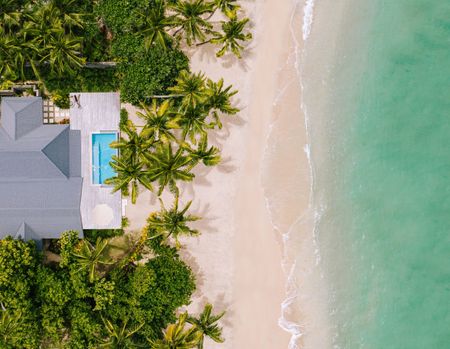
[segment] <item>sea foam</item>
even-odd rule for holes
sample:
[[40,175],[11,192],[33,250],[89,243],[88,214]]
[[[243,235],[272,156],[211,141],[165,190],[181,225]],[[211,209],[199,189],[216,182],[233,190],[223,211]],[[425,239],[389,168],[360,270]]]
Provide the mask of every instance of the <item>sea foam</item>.
[[306,0],[306,2],[303,8],[303,24],[302,29],[303,35],[303,39],[305,42],[308,38],[311,32],[312,24],[313,24],[314,12],[315,0]]
[[[289,344],[289,349],[299,349],[299,341],[303,334],[302,326],[298,317],[298,310],[300,291],[298,278],[300,269],[306,267],[298,264],[297,258],[294,253],[299,244],[298,240],[305,223],[312,216],[314,221],[317,219],[317,214],[312,213],[313,171],[309,138],[309,124],[303,99],[300,95],[300,107],[303,114],[306,133],[306,144],[302,147],[306,156],[309,168],[309,182],[310,186],[308,210],[295,220],[289,228],[280,229],[273,218],[276,213],[274,209],[274,204],[266,195],[266,204],[272,217],[271,218],[273,226],[282,236],[284,247],[283,268],[287,276],[286,289],[286,298],[281,305],[281,315],[278,322],[279,326],[292,335]],[[300,82],[300,91],[303,92],[303,86],[301,80],[301,62],[303,49],[301,42],[299,29],[301,22],[303,45],[308,38],[311,32],[313,21],[314,8],[315,0],[294,0],[294,4],[290,22],[291,39],[294,47],[290,57],[293,58],[293,64],[295,68],[296,77]],[[320,254],[317,246],[315,242],[315,226],[311,233],[313,236],[313,244],[316,266],[320,260]],[[274,105],[278,104],[282,98],[289,83],[278,94],[275,99]]]

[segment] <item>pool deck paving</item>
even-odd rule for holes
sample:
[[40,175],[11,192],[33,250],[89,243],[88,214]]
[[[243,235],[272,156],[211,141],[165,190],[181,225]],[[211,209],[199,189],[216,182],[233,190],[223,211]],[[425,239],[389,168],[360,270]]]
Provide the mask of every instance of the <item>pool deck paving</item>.
[[71,100],[70,115],[70,128],[73,130],[79,130],[81,134],[81,173],[83,180],[81,203],[80,209],[81,213],[83,229],[117,229],[121,227],[122,213],[122,200],[120,192],[112,193],[112,187],[110,186],[93,184],[92,167],[92,134],[106,132],[119,132],[120,110],[120,98],[118,93],[72,93],[70,96]]

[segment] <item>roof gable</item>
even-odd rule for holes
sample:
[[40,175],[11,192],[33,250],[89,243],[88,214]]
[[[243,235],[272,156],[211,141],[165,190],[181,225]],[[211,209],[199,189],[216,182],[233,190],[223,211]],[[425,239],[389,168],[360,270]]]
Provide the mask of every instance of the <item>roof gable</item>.
[[1,126],[6,132],[11,139],[16,140],[22,137],[42,125],[42,99],[35,97],[10,97],[8,98],[3,98],[1,108]]
[[69,155],[70,153],[69,128],[67,127],[46,146],[42,151],[53,164],[68,178],[70,174],[70,160]]

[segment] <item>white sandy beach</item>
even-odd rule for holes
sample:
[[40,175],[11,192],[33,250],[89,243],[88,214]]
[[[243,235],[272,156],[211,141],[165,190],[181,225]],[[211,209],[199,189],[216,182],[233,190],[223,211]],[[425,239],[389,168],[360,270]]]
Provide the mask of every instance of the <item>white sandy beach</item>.
[[[202,233],[198,238],[184,239],[181,254],[192,267],[198,278],[198,289],[189,308],[190,312],[197,312],[208,301],[214,304],[217,311],[228,310],[223,320],[225,344],[217,344],[207,341],[206,348],[241,349],[270,349],[287,348],[291,335],[279,326],[279,320],[282,315],[282,304],[286,298],[287,271],[282,269],[283,253],[282,235],[307,208],[310,190],[308,161],[303,150],[307,140],[304,123],[300,107],[300,86],[294,68],[295,60],[292,56],[293,45],[290,30],[290,23],[294,6],[294,1],[267,0],[263,2],[243,1],[246,13],[252,21],[254,39],[242,60],[229,57],[217,59],[212,48],[206,46],[194,53],[191,67],[192,71],[202,71],[214,81],[224,76],[225,84],[232,84],[239,92],[235,99],[241,110],[238,116],[225,118],[224,127],[216,136],[211,136],[211,141],[222,149],[223,163],[212,169],[200,169],[194,182],[182,188],[182,201],[194,200],[190,211],[205,218],[197,224]],[[130,230],[139,230],[144,224],[149,213],[158,208],[156,199],[147,192],[143,192],[138,199],[137,205],[128,207],[126,214],[131,223]],[[280,191],[290,188],[285,180],[288,171],[292,171],[298,191],[282,198],[285,202],[279,210],[269,209],[273,191],[266,189],[273,182],[273,188]],[[285,143],[277,141],[277,133],[285,129],[290,130]],[[292,152],[288,152],[292,144],[299,148]],[[278,154],[282,154],[279,162],[274,163],[271,159],[278,158]],[[288,143],[294,135],[295,143]],[[273,171],[281,166],[282,171]]]

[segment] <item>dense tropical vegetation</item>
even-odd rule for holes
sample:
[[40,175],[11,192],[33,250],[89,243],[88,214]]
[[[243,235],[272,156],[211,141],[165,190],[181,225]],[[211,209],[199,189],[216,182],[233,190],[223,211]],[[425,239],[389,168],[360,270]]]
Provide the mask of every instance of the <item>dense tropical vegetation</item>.
[[197,166],[215,166],[221,162],[220,150],[209,142],[213,133],[221,128],[223,117],[235,115],[240,110],[231,103],[236,91],[222,80],[213,81],[200,72],[191,73],[186,52],[201,45],[215,45],[218,58],[229,53],[241,59],[242,51],[251,36],[247,29],[248,19],[240,17],[242,12],[237,0],[0,0],[0,88],[31,80],[39,83],[43,93],[62,107],[69,107],[68,93],[78,91],[120,91],[122,100],[140,107],[141,126],[137,126],[129,119],[126,110],[121,113],[121,138],[111,145],[121,153],[110,162],[117,175],[106,182],[136,203],[140,190],[150,190],[160,198],[164,192],[173,194],[173,202],[169,208],[160,200],[161,210],[150,214],[146,226],[138,237],[130,237],[121,229],[113,231],[85,231],[85,239],[78,239],[77,232],[65,232],[59,240],[52,241],[43,252],[36,249],[34,243],[8,238],[0,241],[0,348],[123,348],[176,349],[203,348],[205,337],[219,343],[224,341],[218,322],[225,313],[214,314],[209,303],[198,317],[179,311],[180,307],[188,305],[195,288],[195,278],[190,268],[179,256],[180,237],[199,235],[190,224],[201,218],[189,213],[191,202],[180,204],[180,182],[190,182],[195,178]]
[[[107,239],[99,239],[95,242],[88,239],[79,240],[77,232],[67,232],[43,254],[36,250],[34,243],[8,238],[0,241],[0,301],[2,308],[0,316],[0,347],[5,348],[151,348],[165,348],[173,342],[185,343],[183,348],[200,348],[206,335],[216,341],[221,341],[221,331],[216,322],[223,314],[217,316],[211,315],[211,306],[207,305],[204,312],[198,318],[184,314],[177,320],[176,311],[180,306],[189,304],[190,297],[195,289],[195,278],[191,270],[180,258],[175,248],[170,247],[157,237],[124,244],[124,236]],[[186,328],[188,336],[173,332],[176,326]],[[166,227],[158,225],[158,231],[170,234]],[[145,232],[155,229],[154,223],[150,223]],[[168,348],[182,348],[181,346],[168,346]]]
[[249,19],[239,19],[240,8],[235,0],[130,0],[125,2],[121,0],[101,0],[97,1],[77,0],[0,0],[0,86],[7,87],[22,81],[38,81],[43,90],[62,107],[69,107],[68,92],[80,91],[87,92],[107,91],[120,89],[123,100],[138,105],[153,95],[163,95],[174,85],[180,71],[189,69],[188,59],[182,51],[187,48],[207,44],[218,46],[217,57],[229,52],[240,58],[246,41],[252,38],[246,27]]

